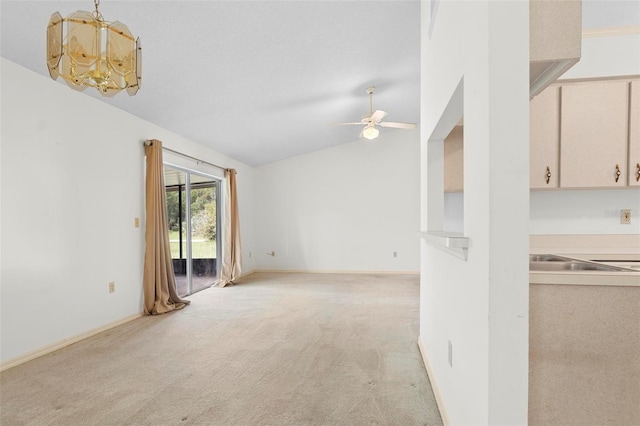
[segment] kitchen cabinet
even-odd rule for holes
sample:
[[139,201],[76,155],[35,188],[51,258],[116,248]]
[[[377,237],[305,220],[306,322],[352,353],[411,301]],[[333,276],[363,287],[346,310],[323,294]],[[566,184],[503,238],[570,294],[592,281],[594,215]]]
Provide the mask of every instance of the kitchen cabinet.
[[640,364],[638,357],[640,342],[637,325],[640,320],[640,288],[636,285],[608,285],[607,277],[602,276],[602,285],[531,284],[529,296],[529,425],[640,425],[640,394],[637,389],[640,378]]
[[531,0],[529,4],[529,15],[530,23],[529,28],[530,90],[531,99],[557,79],[580,59],[581,55],[582,33],[582,0],[565,0],[561,1]]
[[463,192],[463,172],[464,168],[463,149],[463,126],[455,126],[444,142],[444,192]]
[[628,171],[629,169],[628,184],[631,186],[640,186],[640,80],[635,80],[631,82],[630,93],[630,113],[629,156]]
[[530,101],[530,189],[557,188],[559,183],[559,157],[560,93],[560,87],[553,84]]
[[[530,189],[640,187],[640,79],[624,79],[553,83],[530,101]],[[445,192],[463,192],[463,126],[456,126],[444,142],[444,182]]]
[[629,103],[629,81],[607,81],[567,84],[561,87],[560,174],[560,187],[567,188],[622,187],[627,185],[627,159]]

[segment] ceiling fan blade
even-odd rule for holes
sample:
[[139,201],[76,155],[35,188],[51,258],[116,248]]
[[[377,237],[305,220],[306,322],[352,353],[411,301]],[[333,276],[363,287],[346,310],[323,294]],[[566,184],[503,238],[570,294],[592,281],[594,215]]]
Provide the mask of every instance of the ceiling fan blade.
[[387,112],[381,110],[377,110],[370,116],[370,120],[375,123],[377,124],[378,123],[387,115]]
[[409,123],[389,122],[381,122],[377,124],[381,126],[382,127],[397,128],[404,129],[414,129],[417,127],[416,123]]
[[346,123],[332,123],[330,124],[334,126],[345,125],[361,125],[364,123],[360,122],[350,122]]

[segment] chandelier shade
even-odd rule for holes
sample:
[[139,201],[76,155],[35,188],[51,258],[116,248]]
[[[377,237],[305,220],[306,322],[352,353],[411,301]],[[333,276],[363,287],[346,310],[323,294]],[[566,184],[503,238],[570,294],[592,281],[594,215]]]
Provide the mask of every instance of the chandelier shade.
[[71,88],[81,91],[88,87],[95,87],[102,95],[110,97],[125,89],[130,96],[135,95],[141,86],[141,47],[139,39],[135,39],[125,24],[118,22],[105,22],[98,10],[99,1],[95,0],[96,12],[77,11],[64,18],[57,11],[51,16],[47,29],[47,66],[52,79],[62,77]]

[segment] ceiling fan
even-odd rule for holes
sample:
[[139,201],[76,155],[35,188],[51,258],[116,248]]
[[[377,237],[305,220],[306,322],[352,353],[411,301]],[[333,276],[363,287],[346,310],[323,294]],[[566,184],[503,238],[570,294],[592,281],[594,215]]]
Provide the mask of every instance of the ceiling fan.
[[381,120],[387,115],[387,112],[380,110],[373,111],[373,95],[376,87],[371,86],[366,89],[366,93],[370,95],[370,110],[369,115],[363,118],[360,122],[339,123],[335,125],[362,125],[364,126],[359,136],[371,140],[377,138],[379,134],[379,130],[375,126],[404,129],[412,129],[416,128],[416,123],[385,122]]

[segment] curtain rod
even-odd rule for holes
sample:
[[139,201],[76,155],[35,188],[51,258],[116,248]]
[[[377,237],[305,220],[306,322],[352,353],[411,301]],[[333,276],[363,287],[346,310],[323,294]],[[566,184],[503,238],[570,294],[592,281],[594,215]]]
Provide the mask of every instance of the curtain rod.
[[[163,148],[162,149],[173,153],[181,156],[187,158],[191,159],[199,163],[203,163],[223,170],[227,170],[228,168],[217,165],[197,158],[180,152],[174,150],[163,146]],[[148,140],[144,142],[144,146],[149,146],[153,143],[149,140]]]

